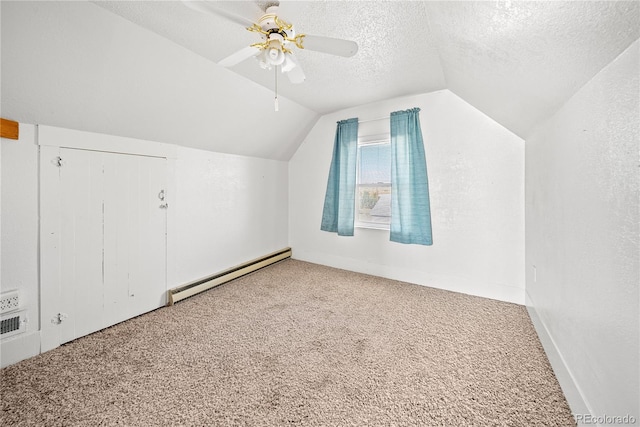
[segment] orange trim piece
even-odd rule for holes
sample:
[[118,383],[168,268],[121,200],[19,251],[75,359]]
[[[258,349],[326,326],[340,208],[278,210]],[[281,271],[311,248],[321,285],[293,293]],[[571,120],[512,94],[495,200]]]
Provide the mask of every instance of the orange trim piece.
[[19,139],[19,123],[11,120],[0,118],[0,137],[5,138],[11,139],[15,139],[15,140]]

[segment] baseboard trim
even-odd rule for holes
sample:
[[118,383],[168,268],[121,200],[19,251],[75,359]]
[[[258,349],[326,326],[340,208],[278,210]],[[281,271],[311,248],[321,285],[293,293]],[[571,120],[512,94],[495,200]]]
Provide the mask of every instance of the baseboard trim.
[[168,290],[168,305],[170,306],[181,300],[205,291],[211,288],[258,270],[274,263],[291,257],[292,251],[290,246],[281,250],[247,262],[210,276],[197,280],[176,288]]
[[525,292],[526,304],[526,308],[553,370],[573,414],[593,414],[591,407],[588,403],[569,367],[566,363],[553,338],[543,320],[538,314],[534,304],[529,294]]
[[33,332],[28,332],[0,341],[0,369],[5,367],[40,354],[40,334],[38,330]]
[[390,265],[378,264],[353,258],[349,258],[320,252],[308,252],[296,250],[296,254],[292,257],[299,260],[337,268],[420,285],[449,291],[521,305],[525,304],[525,293],[524,288],[493,283],[482,283],[479,287],[477,281],[464,277],[436,275],[430,272],[403,267],[395,267]]

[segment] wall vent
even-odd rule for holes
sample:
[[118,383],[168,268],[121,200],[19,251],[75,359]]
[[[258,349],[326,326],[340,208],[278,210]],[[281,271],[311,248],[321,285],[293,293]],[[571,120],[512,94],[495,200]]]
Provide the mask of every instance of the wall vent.
[[26,329],[26,322],[27,324],[26,316],[24,311],[8,314],[0,317],[0,338],[4,338],[8,337],[24,332]]
[[19,294],[17,290],[12,291],[0,294],[0,314],[2,314],[13,311],[18,309],[20,305]]

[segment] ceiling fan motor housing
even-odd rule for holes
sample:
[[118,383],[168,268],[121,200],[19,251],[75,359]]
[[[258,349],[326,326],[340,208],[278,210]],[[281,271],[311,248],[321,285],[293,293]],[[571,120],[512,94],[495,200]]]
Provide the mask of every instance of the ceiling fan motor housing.
[[292,25],[285,22],[279,18],[277,14],[278,10],[278,6],[274,5],[267,8],[266,12],[258,21],[258,23],[264,32],[268,34],[269,39],[270,35],[275,33],[281,35],[283,39],[295,37],[295,31]]
[[258,58],[263,68],[269,68],[283,64],[286,60],[285,56],[285,52],[290,52],[284,47],[289,41],[288,39],[296,36],[292,25],[285,22],[277,16],[278,6],[274,5],[267,7],[265,14],[258,20],[258,24],[262,30],[265,43],[262,48],[267,52]]

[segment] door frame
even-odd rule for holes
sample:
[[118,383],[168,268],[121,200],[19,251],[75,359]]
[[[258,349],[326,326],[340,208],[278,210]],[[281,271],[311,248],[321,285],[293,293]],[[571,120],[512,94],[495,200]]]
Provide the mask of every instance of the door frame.
[[[175,180],[176,146],[168,144],[48,126],[38,125],[37,130],[37,141],[39,148],[39,227],[39,251],[40,325],[41,353],[57,347],[61,344],[60,328],[57,317],[61,300],[60,217],[60,149],[65,148],[164,158],[166,162],[166,193],[171,200],[175,200]],[[175,235],[175,209],[169,208],[166,213],[166,285],[168,290],[175,281],[175,269],[173,252]]]

